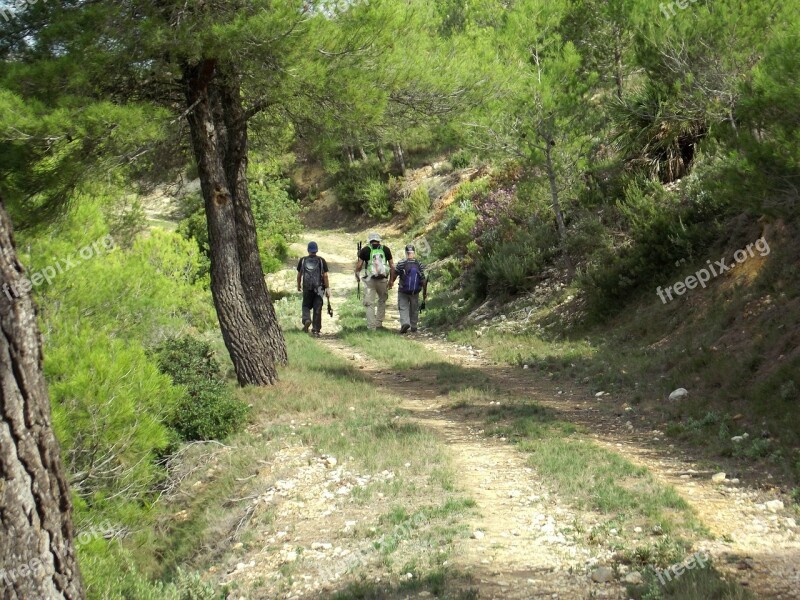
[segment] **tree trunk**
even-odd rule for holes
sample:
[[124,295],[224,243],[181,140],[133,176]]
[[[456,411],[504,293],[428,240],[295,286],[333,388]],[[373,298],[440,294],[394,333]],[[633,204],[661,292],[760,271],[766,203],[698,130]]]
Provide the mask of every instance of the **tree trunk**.
[[364,146],[359,145],[358,149],[362,161],[367,161],[368,159],[367,155],[363,147]]
[[620,101],[622,99],[623,89],[623,81],[624,77],[623,73],[622,54],[622,37],[621,30],[618,26],[615,30],[614,63],[614,70],[617,96]]
[[248,123],[242,103],[238,81],[232,75],[223,80],[214,82],[219,90],[224,128],[227,133],[227,148],[223,157],[226,174],[232,194],[236,224],[237,246],[240,262],[242,284],[247,301],[261,332],[262,341],[269,347],[274,361],[284,365],[288,362],[285,339],[279,324],[270,293],[267,287],[260,257],[255,221],[253,216],[247,178],[248,154]]
[[567,251],[566,238],[567,236],[565,224],[560,204],[557,186],[555,169],[552,158],[552,148],[555,144],[547,138],[544,142],[546,161],[546,165],[550,187],[552,200],[552,205],[556,218],[559,236],[559,244],[571,279],[574,274],[574,268]]
[[382,148],[379,144],[376,152],[380,163],[385,163],[385,158],[384,153]]
[[249,306],[243,286],[237,242],[237,231],[233,200],[222,159],[222,152],[213,116],[212,103],[209,93],[209,84],[214,75],[215,62],[208,60],[196,66],[184,66],[184,77],[187,105],[193,108],[187,116],[205,204],[211,259],[211,289],[223,338],[231,358],[240,385],[271,385],[278,379],[271,350],[262,339],[257,320]]
[[406,166],[405,162],[402,148],[399,142],[394,143],[394,158],[397,165],[402,175],[406,175]]
[[35,306],[30,295],[30,283],[23,275],[23,269],[17,259],[10,221],[0,198],[0,279],[3,283],[0,295],[0,323],[3,335],[0,341],[0,516],[0,577],[4,599],[83,599],[84,595],[74,545],[71,499],[61,459],[59,446],[52,429],[49,395],[42,371],[42,351]]

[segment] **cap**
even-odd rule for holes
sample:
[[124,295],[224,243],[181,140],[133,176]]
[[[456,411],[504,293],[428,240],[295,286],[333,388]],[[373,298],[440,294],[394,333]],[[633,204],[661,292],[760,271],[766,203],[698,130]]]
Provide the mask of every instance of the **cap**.
[[407,253],[411,252],[415,252],[415,246],[412,244],[407,244],[405,248],[405,252]]
[[375,232],[371,232],[368,236],[368,243],[372,242],[373,241],[378,241],[378,242],[382,241],[382,239],[379,233]]
[[309,243],[307,248],[308,252],[313,253],[318,252],[318,246],[316,242],[313,241],[309,242]]

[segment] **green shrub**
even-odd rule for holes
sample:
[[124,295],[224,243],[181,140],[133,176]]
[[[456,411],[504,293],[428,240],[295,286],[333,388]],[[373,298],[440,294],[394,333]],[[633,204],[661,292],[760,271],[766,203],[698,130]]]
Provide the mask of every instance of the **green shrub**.
[[362,199],[364,213],[371,218],[382,219],[387,219],[391,217],[391,208],[389,202],[389,191],[385,183],[379,180],[370,180],[361,187],[360,192]]
[[155,353],[160,371],[170,376],[174,384],[184,386],[188,392],[178,403],[168,423],[186,440],[223,439],[238,430],[244,422],[249,410],[246,404],[232,395],[220,373],[221,369],[209,344],[188,336],[167,340],[156,348]]
[[427,188],[424,184],[414,190],[401,204],[400,212],[408,216],[411,224],[415,224],[424,219],[430,210],[431,206],[431,199]]
[[596,316],[607,315],[622,308],[634,292],[647,286],[654,288],[660,284],[668,283],[679,262],[703,257],[720,230],[720,221],[729,209],[698,189],[686,200],[669,193],[657,182],[642,182],[629,185],[624,200],[617,203],[617,209],[627,223],[629,240],[625,246],[616,248],[603,244],[591,258],[579,281],[587,293],[590,309]]
[[472,154],[466,149],[461,149],[451,155],[450,162],[454,169],[462,169],[467,167],[471,164],[472,160]]
[[526,231],[519,232],[510,240],[499,243],[489,254],[477,260],[472,276],[473,292],[481,296],[489,294],[497,294],[508,296],[529,290],[535,285],[544,268],[557,252],[557,240],[554,230],[545,222]]
[[342,207],[351,212],[368,215],[375,218],[386,218],[391,215],[390,192],[388,185],[384,182],[385,176],[379,164],[367,161],[363,161],[346,167],[337,174],[334,189],[337,200]]

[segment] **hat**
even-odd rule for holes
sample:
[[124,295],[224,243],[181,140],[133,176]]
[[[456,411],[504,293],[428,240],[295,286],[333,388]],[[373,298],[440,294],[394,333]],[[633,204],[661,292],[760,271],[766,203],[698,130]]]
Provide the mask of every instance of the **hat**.
[[318,252],[318,246],[316,242],[312,241],[308,243],[308,245],[307,249],[309,253],[314,253]]
[[381,243],[382,239],[379,233],[375,232],[370,232],[367,240],[369,244],[373,241],[377,241]]
[[415,252],[415,246],[412,244],[407,244],[405,248],[405,252],[407,253],[411,252]]

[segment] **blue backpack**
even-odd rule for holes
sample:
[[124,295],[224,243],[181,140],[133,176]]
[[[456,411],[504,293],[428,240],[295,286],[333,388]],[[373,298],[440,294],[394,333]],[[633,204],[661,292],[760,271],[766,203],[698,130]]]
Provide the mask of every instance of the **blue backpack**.
[[423,284],[423,277],[420,268],[420,264],[415,260],[408,260],[405,265],[403,273],[401,277],[401,284],[398,291],[405,294],[417,294],[422,290]]

